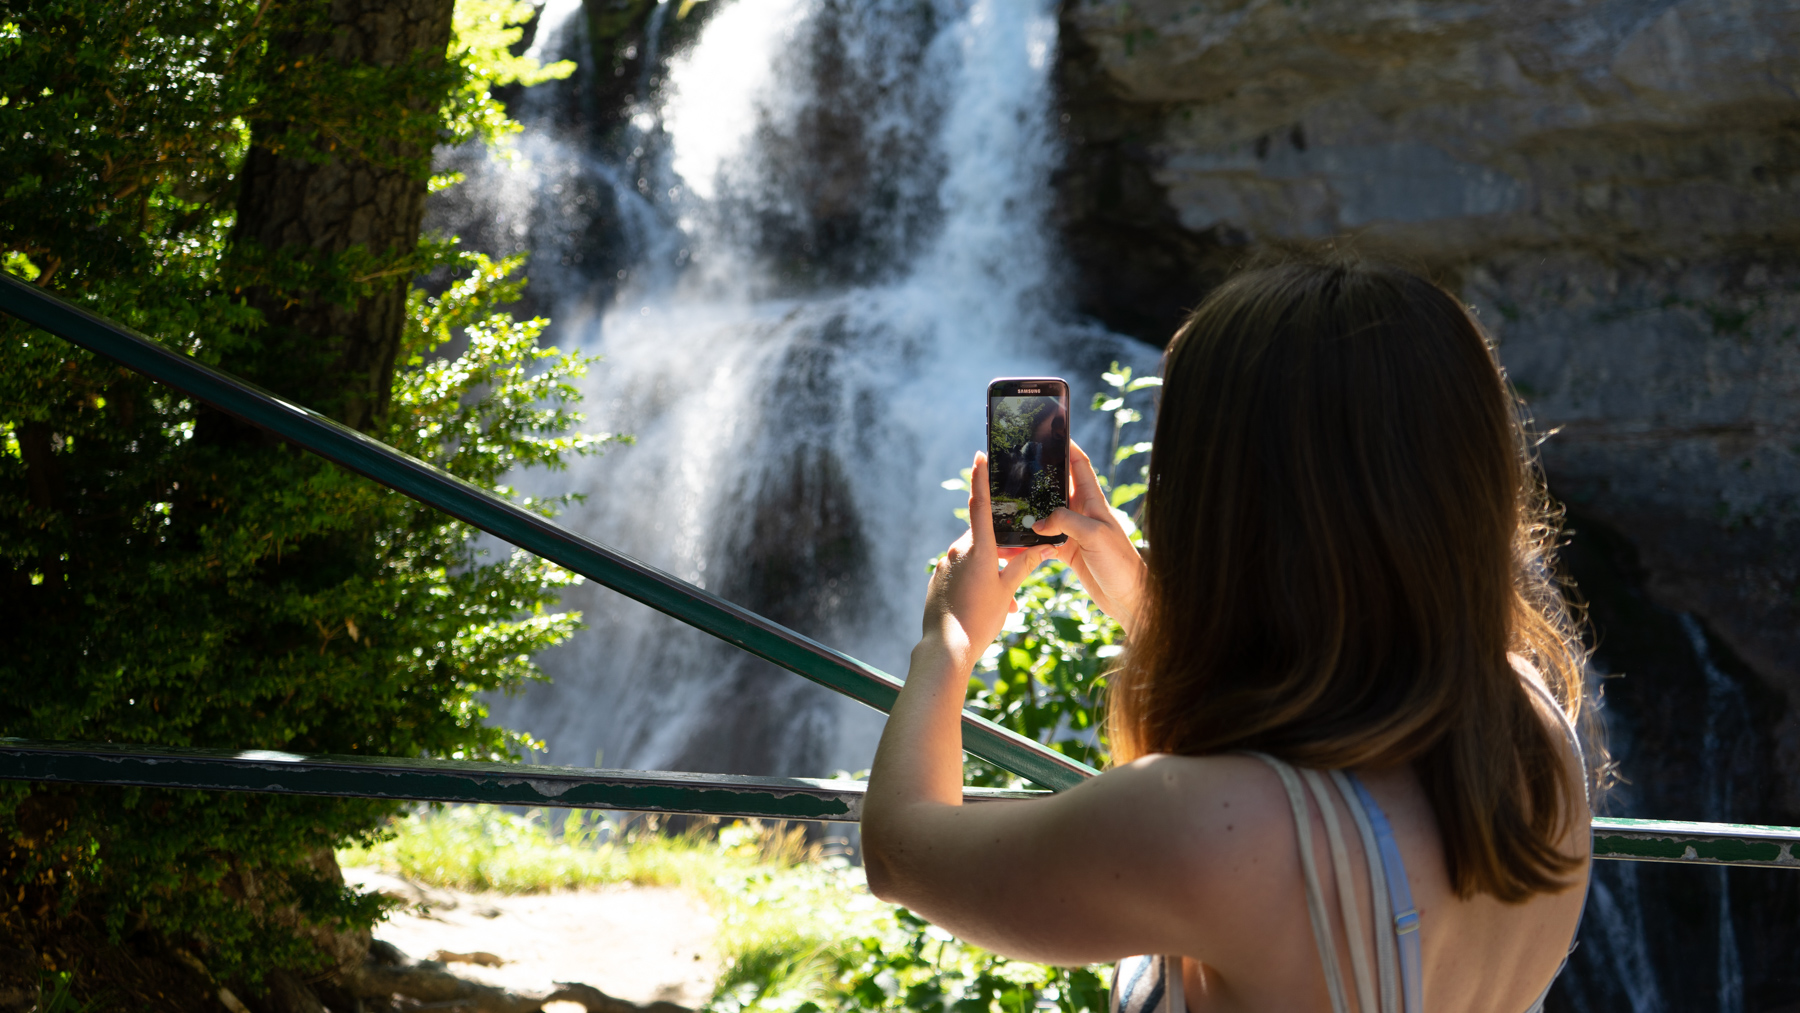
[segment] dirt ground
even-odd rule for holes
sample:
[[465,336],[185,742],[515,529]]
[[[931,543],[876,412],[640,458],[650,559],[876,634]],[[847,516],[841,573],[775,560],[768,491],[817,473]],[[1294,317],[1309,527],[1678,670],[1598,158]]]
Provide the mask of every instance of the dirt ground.
[[[346,868],[347,882],[404,899],[408,904],[375,929],[375,935],[416,959],[442,959],[460,976],[520,992],[550,992],[556,982],[581,982],[618,997],[644,1003],[660,999],[693,1008],[708,1000],[722,967],[715,946],[717,920],[696,897],[678,888],[618,886],[586,891],[515,895],[465,892],[419,885],[374,869]],[[476,955],[476,961],[456,960],[456,955]],[[482,954],[499,959],[496,966]]]

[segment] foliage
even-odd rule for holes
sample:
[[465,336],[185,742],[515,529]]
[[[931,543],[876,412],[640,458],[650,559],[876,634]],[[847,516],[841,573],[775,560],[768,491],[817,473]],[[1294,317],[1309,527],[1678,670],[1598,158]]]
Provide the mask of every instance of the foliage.
[[[476,554],[468,527],[291,447],[233,431],[225,420],[172,391],[7,317],[0,324],[0,600],[8,620],[0,667],[0,734],[37,738],[493,759],[514,755],[525,737],[486,727],[478,695],[538,677],[529,656],[568,635],[578,618],[550,611],[571,575],[521,552],[491,561]],[[202,0],[159,5],[60,0],[0,8],[0,265],[209,364],[260,341],[261,317],[236,294],[247,285],[332,290],[350,300],[369,277],[440,265],[456,282],[438,298],[414,292],[384,440],[490,489],[513,467],[559,467],[567,454],[595,452],[611,438],[570,436],[581,420],[571,405],[583,360],[535,345],[545,321],[515,321],[500,307],[518,295],[517,260],[491,262],[439,241],[398,267],[362,250],[305,278],[292,266],[227,255],[236,179],[254,122],[278,119],[329,91],[307,121],[325,132],[286,138],[289,154],[321,156],[332,144],[417,163],[391,140],[410,125],[363,114],[374,103],[417,105],[432,137],[499,136],[488,86],[566,69],[525,67],[504,54],[508,27],[530,12],[525,5],[462,0],[464,36],[446,54],[423,54],[393,72],[280,64],[270,37],[321,6]],[[95,924],[114,938],[145,929],[198,952],[222,979],[316,961],[302,925],[367,926],[382,902],[344,892],[317,858],[376,829],[393,807],[383,802],[10,784],[0,789],[0,905],[15,905],[41,924]],[[460,335],[468,348],[448,361],[434,349]]]
[[515,84],[529,86],[569,77],[575,70],[574,62],[565,60],[542,66],[533,58],[512,54],[511,49],[523,36],[522,26],[536,16],[537,8],[527,0],[458,0],[450,55],[468,70],[440,117],[449,127],[450,135],[444,143],[458,144],[478,138],[497,151],[511,153],[501,142],[522,129],[493,95],[493,88]]
[[84,1013],[92,1007],[76,998],[73,989],[73,974],[66,972],[44,972],[41,977],[39,1002],[37,1007],[38,1013]]
[[993,407],[989,427],[989,441],[996,453],[1012,453],[1030,440],[1032,426],[1036,417],[1047,404],[1054,407],[1055,398],[1027,397],[1008,397],[999,399]]
[[1147,487],[1147,463],[1139,466],[1137,480],[1121,484],[1118,480],[1118,467],[1134,457],[1147,454],[1153,448],[1150,441],[1123,442],[1126,427],[1143,421],[1143,413],[1126,405],[1129,395],[1144,390],[1158,388],[1162,385],[1161,377],[1149,376],[1133,378],[1131,367],[1122,367],[1115,361],[1108,372],[1102,374],[1102,381],[1112,390],[1097,392],[1091,406],[1092,410],[1110,415],[1112,424],[1109,451],[1104,461],[1108,470],[1100,478],[1107,489],[1109,502],[1115,509],[1123,508],[1141,497]]
[[394,821],[383,841],[339,853],[345,866],[372,864],[418,881],[464,889],[523,891],[591,887],[623,882],[685,888],[703,899],[721,920],[719,947],[724,966],[708,1009],[717,1013],[804,1013],[898,1010],[1023,1013],[1049,1002],[1067,1013],[1103,1012],[1107,995],[1095,968],[1062,969],[1011,961],[961,942],[902,909],[870,896],[859,870],[841,855],[807,842],[803,830],[777,823],[699,821],[680,834],[662,832],[655,818],[622,821],[576,813],[557,819],[537,809],[522,816],[471,805]]
[[[1107,746],[1098,721],[1109,661],[1122,649],[1122,630],[1081,592],[1070,568],[1055,561],[1028,577],[1020,593],[1021,610],[1010,616],[1000,639],[987,650],[970,681],[966,709],[1092,766],[1104,766]],[[965,761],[965,777],[969,784],[994,787],[1023,787],[1023,779],[971,756]]]
[[822,1010],[861,1011],[907,1010],[958,1013],[1024,1013],[1049,1007],[1068,1013],[1101,1013],[1108,1008],[1108,992],[1096,967],[1060,968],[1009,960],[960,941],[902,909],[895,909],[895,927],[884,935],[861,937],[838,962],[835,1003],[808,1002],[796,1008],[796,1013],[818,1013]]

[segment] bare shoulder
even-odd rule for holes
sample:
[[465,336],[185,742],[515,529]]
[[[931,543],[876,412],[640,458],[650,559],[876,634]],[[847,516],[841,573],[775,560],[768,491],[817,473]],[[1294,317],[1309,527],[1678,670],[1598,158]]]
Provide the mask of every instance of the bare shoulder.
[[1272,883],[1298,883],[1298,868],[1292,811],[1281,781],[1266,763],[1252,757],[1233,754],[1199,757],[1155,754],[1109,772],[1093,785],[1110,796],[1102,803],[1130,845],[1125,849],[1148,861],[1141,869],[1193,913],[1236,907],[1241,900],[1265,892]]
[[1292,823],[1287,797],[1276,774],[1263,762],[1250,756],[1231,754],[1201,757],[1153,754],[1111,771],[1093,783],[1107,794],[1106,806],[1117,809],[1116,817],[1137,836],[1154,836],[1177,842],[1198,836],[1223,841],[1236,839],[1227,835],[1253,831],[1271,819]]
[[1136,912],[1156,912],[1157,946],[1135,952],[1183,953],[1217,966],[1242,966],[1250,956],[1244,952],[1248,940],[1286,939],[1294,913],[1305,912],[1293,813],[1280,779],[1264,761],[1237,753],[1198,757],[1155,754],[1108,772],[1092,786],[1106,791],[1109,820],[1125,831],[1105,860],[1114,883],[1130,883]]
[[1278,781],[1260,762],[1242,757],[1151,756],[1114,770],[1045,799],[972,805],[916,805],[905,812],[905,842],[889,847],[879,896],[905,904],[948,930],[997,952],[1047,963],[1086,964],[1142,953],[1212,953],[1214,941],[1261,928],[1242,921],[1268,905],[1262,894],[1271,889],[1297,889],[1292,827]]

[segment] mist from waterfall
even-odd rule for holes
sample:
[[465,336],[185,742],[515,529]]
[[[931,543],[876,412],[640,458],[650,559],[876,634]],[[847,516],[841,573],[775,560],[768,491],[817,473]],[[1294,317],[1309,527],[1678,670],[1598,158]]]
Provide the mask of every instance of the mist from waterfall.
[[[1057,24],[1049,2],[828,3],[819,0],[741,0],[714,13],[696,40],[662,66],[647,58],[622,135],[607,148],[567,128],[566,106],[526,99],[517,162],[461,152],[466,194],[446,224],[530,251],[533,300],[556,318],[553,340],[605,356],[585,387],[591,429],[632,433],[638,442],[554,475],[521,477],[527,493],[585,493],[564,524],[890,671],[902,672],[917,626],[926,562],[956,534],[958,497],[941,489],[981,445],[984,383],[994,375],[1068,375],[1079,396],[1110,358],[1153,367],[1155,350],[1069,319],[1058,304],[1056,244],[1046,225],[1056,157],[1051,86]],[[590,583],[564,596],[590,628],[539,660],[554,682],[493,703],[493,720],[547,739],[549,763],[813,776],[868,765],[880,716]],[[545,59],[586,48],[578,2],[552,0],[532,47]],[[659,46],[672,3],[653,12],[644,47]]]

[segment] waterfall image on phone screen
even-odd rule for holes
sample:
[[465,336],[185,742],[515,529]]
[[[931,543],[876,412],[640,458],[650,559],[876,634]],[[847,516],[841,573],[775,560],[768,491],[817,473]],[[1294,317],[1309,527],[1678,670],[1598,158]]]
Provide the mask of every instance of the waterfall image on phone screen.
[[[567,472],[517,478],[528,495],[582,494],[562,523],[890,672],[902,672],[916,631],[927,562],[957,535],[960,498],[942,489],[984,445],[985,383],[996,375],[1064,375],[1090,384],[1112,359],[1154,372],[1155,349],[1070,318],[1059,303],[1057,243],[1047,225],[1058,147],[1051,81],[1058,27],[1050,2],[748,0],[702,5],[685,21],[665,2],[651,13],[636,75],[595,63],[580,2],[550,0],[530,46],[545,61],[569,55],[582,66],[570,81],[526,90],[515,158],[462,148],[443,160],[468,178],[433,204],[429,225],[496,253],[530,252],[527,307],[555,320],[548,340],[603,356],[585,382],[589,428],[635,435],[637,444],[576,461]],[[813,776],[869,765],[881,716],[591,583],[564,596],[587,629],[538,660],[552,681],[491,703],[492,720],[546,739],[550,763]],[[608,120],[593,95],[619,95],[626,113]],[[1032,485],[1055,480],[1043,462],[1028,464]],[[1090,420],[1072,419],[1078,441]]]
[[1058,397],[1024,395],[991,398],[989,481],[995,532],[1028,532],[1038,520],[1066,504],[1068,415]]

